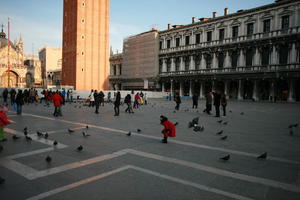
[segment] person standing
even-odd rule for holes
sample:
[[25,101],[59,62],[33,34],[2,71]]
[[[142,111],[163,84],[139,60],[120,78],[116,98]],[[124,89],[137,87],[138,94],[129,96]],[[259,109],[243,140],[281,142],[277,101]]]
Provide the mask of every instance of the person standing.
[[[90,100],[89,107],[92,107],[90,106],[94,107],[95,100],[94,97],[94,91],[92,88],[90,95],[89,96]],[[95,89],[95,91],[96,91],[96,90]]]
[[205,97],[206,99],[206,108],[202,111],[205,112],[210,115],[212,113],[210,113],[212,109],[212,93],[210,92],[208,92]]
[[101,91],[99,92],[100,100],[100,105],[104,106],[104,98],[105,96],[103,92]]
[[50,100],[53,100],[54,108],[55,106],[54,114],[53,114],[55,117],[62,116],[61,107],[61,106],[63,102],[63,100],[60,94],[59,95],[59,91],[55,91],[57,92],[53,94],[50,98]]
[[125,112],[134,113],[132,108],[131,101],[131,95],[129,94],[128,93],[124,100],[124,103],[126,103],[127,107],[125,111]]
[[199,97],[198,94],[195,93],[192,97],[193,103],[193,107],[191,108],[195,109],[193,108],[197,109],[198,107],[198,101]]
[[8,91],[8,90],[6,87],[2,93],[3,98],[5,106],[6,105],[7,105]]
[[139,107],[140,97],[139,93],[136,93],[135,97],[134,95],[134,103],[133,108],[138,108]]
[[148,104],[148,100],[147,93],[145,91],[144,98],[144,104],[147,105]]
[[162,115],[160,117],[160,121],[163,126],[164,126],[164,130],[163,128],[162,133],[164,137],[162,140],[162,143],[167,143],[168,136],[169,137],[176,137],[176,128],[174,124],[170,121],[169,122],[168,118]]
[[115,99],[114,106],[115,115],[113,116],[119,116],[119,108],[121,99],[121,95],[119,91],[118,91]]
[[1,105],[0,106],[0,141],[2,142],[7,140],[4,135],[4,126],[5,126],[11,123],[7,118],[6,111],[7,113],[7,108],[5,106]]
[[16,97],[16,100],[15,100],[17,107],[17,115],[21,115],[22,113],[22,107],[24,104],[24,96],[21,89],[20,90],[19,88],[18,93]]
[[227,100],[225,93],[224,92],[221,96],[221,101],[220,99],[221,103],[223,112],[223,116],[226,116],[226,112]]
[[13,88],[11,88],[10,93],[11,104],[12,106],[15,102],[16,94],[16,90]]
[[175,109],[175,110],[179,110],[181,102],[181,98],[179,94],[177,92],[174,97],[174,100],[176,104]]
[[95,113],[98,114],[99,114],[99,109],[101,100],[100,99],[100,94],[99,92],[98,94],[96,89],[93,93],[94,101],[95,109],[96,107]]
[[214,100],[215,111],[216,113],[215,117],[220,117],[220,105],[221,95],[219,91],[215,91],[217,92],[213,92]]

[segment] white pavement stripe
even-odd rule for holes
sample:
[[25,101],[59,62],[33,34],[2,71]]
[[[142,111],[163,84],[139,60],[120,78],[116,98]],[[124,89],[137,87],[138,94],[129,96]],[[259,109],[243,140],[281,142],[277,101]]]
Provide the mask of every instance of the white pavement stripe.
[[[181,145],[189,146],[199,148],[212,150],[224,152],[239,155],[251,157],[255,158],[259,155],[257,154],[240,151],[223,148],[197,144],[189,142],[180,141],[176,140],[172,140],[172,142]],[[81,126],[85,126],[88,125],[89,127],[118,133],[122,133],[124,134],[129,132],[127,131],[116,129],[100,126],[89,124],[87,124],[65,120],[56,119],[43,116],[36,115],[30,114],[24,114],[24,115],[45,119],[58,120],[63,122]],[[300,161],[296,161],[277,157],[269,156],[268,155],[268,160],[272,160],[285,163],[300,165]],[[156,139],[160,140],[161,138],[159,137],[141,134],[136,133],[132,132],[132,135],[135,135],[141,137],[147,138]]]
[[289,184],[276,181],[268,179],[252,176],[238,173],[231,172],[229,171],[216,168],[203,165],[187,161],[177,159],[163,156],[155,154],[147,153],[139,151],[133,150],[128,150],[128,153],[141,156],[144,157],[162,161],[193,168],[199,170],[205,171],[210,173],[241,180],[245,181],[264,185],[289,191],[294,192],[300,193],[300,187],[296,185]]
[[95,163],[101,162],[103,161],[112,159],[126,154],[128,150],[123,150],[110,154],[100,156],[85,160],[68,164],[62,166],[56,167],[49,169],[32,173],[27,175],[26,177],[30,180],[32,180],[54,174],[63,172],[68,170],[77,168],[81,167]]
[[130,166],[131,169],[134,169],[138,171],[144,172],[144,173],[159,177],[160,178],[164,179],[178,183],[185,185],[194,187],[204,191],[208,191],[209,192],[214,193],[231,198],[239,200],[253,200],[253,199],[236,194],[228,192],[214,188],[199,184],[192,182],[186,180],[180,179],[166,175],[158,173],[159,172],[152,171],[142,168],[134,166]]
[[130,166],[125,166],[114,170],[89,178],[73,183],[56,189],[46,192],[30,198],[26,199],[27,200],[38,200],[43,199],[50,196],[66,191],[77,187],[94,181],[98,180],[120,172],[128,169],[129,167]]
[[15,159],[19,158],[33,155],[43,153],[48,152],[53,150],[53,147],[49,147],[49,148],[40,149],[28,152],[23,153],[15,154],[14,155],[5,157],[5,159]]
[[22,164],[16,161],[8,159],[1,159],[0,162],[0,164],[8,169],[9,169],[22,176],[28,179],[27,175],[31,173],[32,174],[37,173],[38,171],[32,168]]

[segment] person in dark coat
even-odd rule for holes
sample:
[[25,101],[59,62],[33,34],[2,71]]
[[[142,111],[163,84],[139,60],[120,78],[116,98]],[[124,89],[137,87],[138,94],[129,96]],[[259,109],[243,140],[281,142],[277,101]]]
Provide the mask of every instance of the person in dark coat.
[[6,105],[7,105],[8,91],[8,90],[6,87],[2,93],[3,98],[5,106]]
[[105,96],[103,92],[101,90],[99,93],[100,101],[100,105],[104,106],[104,98]]
[[226,110],[227,102],[226,95],[223,93],[221,96],[221,100],[220,100],[223,112],[223,116],[226,116]]
[[168,136],[169,137],[176,137],[176,128],[174,124],[170,121],[169,122],[168,118],[162,115],[160,117],[160,121],[163,126],[164,126],[164,130],[163,128],[162,133],[164,137],[162,140],[162,143],[167,143]]
[[113,116],[119,116],[119,108],[121,99],[121,95],[119,91],[118,91],[115,99],[114,106],[115,115]]
[[176,104],[175,109],[175,110],[179,110],[181,102],[181,99],[179,94],[177,92],[174,97],[174,100]]
[[191,107],[197,109],[198,107],[198,101],[199,97],[198,94],[194,94],[192,98],[193,102],[193,107]]
[[93,93],[94,99],[94,104],[96,109],[95,112],[97,114],[99,114],[99,109],[101,101],[100,98],[100,94],[99,92],[98,94],[96,89]]
[[216,113],[215,117],[220,117],[220,107],[221,95],[219,91],[215,91],[217,92],[213,92],[214,100],[215,111]]
[[126,103],[127,107],[125,111],[125,112],[134,113],[132,108],[131,101],[131,95],[129,94],[128,93],[124,100],[124,103]]
[[19,88],[18,93],[16,97],[15,102],[17,106],[17,115],[21,115],[22,113],[22,107],[24,104],[24,97],[23,93],[21,89],[20,90]]
[[11,88],[10,93],[11,104],[12,106],[15,102],[16,94],[16,90],[13,88]]
[[206,108],[202,111],[205,112],[210,115],[211,113],[210,114],[212,107],[212,95],[210,91],[208,94],[207,92],[205,99],[206,97]]

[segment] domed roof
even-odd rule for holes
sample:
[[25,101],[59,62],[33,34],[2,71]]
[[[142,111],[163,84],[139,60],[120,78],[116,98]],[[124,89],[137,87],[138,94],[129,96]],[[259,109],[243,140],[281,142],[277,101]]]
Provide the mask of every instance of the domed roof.
[[[0,38],[0,49],[6,47],[8,44],[8,39],[4,38]],[[15,49],[15,47],[11,41],[10,42],[10,46]]]

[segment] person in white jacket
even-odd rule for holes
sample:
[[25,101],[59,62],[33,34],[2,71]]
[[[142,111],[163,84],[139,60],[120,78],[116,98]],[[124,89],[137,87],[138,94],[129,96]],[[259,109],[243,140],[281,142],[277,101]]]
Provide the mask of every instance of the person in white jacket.
[[89,94],[90,102],[89,107],[93,106],[91,107],[94,107],[95,104],[94,91],[92,88],[90,95]]

